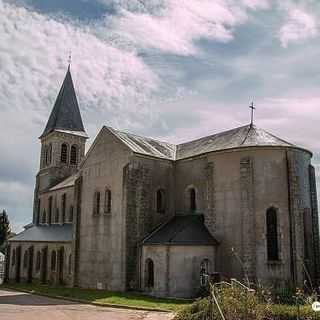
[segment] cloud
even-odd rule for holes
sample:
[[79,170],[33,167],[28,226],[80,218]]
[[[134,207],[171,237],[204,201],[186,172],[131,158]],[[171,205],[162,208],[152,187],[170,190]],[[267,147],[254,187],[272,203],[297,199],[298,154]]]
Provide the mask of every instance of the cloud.
[[[198,40],[203,39],[214,40],[218,42],[226,42],[233,39],[233,32],[235,27],[245,22],[248,18],[247,11],[252,10],[265,9],[269,7],[269,0],[253,0],[231,1],[219,0],[215,1],[207,0],[156,0],[152,1],[132,0],[130,1],[115,1],[117,10],[117,15],[110,21],[108,16],[106,27],[112,27],[114,34],[121,34],[121,37],[125,37],[126,41],[141,49],[153,49],[172,54],[183,55],[193,55],[199,53],[200,48],[197,44]],[[110,6],[110,1],[100,0],[103,2]],[[107,29],[102,26],[102,30]]]
[[295,43],[311,38],[315,38],[318,34],[318,26],[316,17],[309,13],[301,9],[297,8],[290,8],[288,11],[288,17],[286,22],[281,28],[279,34],[279,38],[283,47],[287,47],[289,43]]

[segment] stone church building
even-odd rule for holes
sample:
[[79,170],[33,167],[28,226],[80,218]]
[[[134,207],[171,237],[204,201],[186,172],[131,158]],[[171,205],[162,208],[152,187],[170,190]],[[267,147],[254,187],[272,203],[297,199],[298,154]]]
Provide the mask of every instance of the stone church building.
[[121,291],[128,290],[140,290],[156,296],[191,297],[199,293],[201,272],[225,278],[248,279],[266,284],[285,285],[291,283],[302,285],[304,280],[320,281],[319,234],[315,171],[311,164],[312,152],[285,141],[251,124],[178,145],[119,131],[107,126],[103,126],[86,154],[85,147],[87,136],[82,120],[69,67],[46,126],[40,137],[41,146],[40,165],[35,184],[33,220],[22,232],[10,240],[7,252],[6,276],[9,281],[29,281]]

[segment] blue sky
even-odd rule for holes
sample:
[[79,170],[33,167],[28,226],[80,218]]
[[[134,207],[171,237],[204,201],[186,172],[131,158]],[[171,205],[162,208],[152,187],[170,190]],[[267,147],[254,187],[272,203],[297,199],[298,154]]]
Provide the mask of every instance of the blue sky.
[[0,159],[0,207],[7,210],[15,230],[19,230],[32,218],[32,203],[34,183],[39,164],[39,136],[43,130],[66,71],[68,56],[72,51],[72,73],[84,122],[92,141],[103,124],[117,128],[174,142],[185,141],[248,123],[250,119],[249,103],[254,99],[256,106],[256,124],[282,138],[312,150],[318,177],[320,165],[319,113],[320,55],[319,27],[320,2],[315,0],[293,1],[253,0],[62,0],[0,0],[0,146],[2,151]]

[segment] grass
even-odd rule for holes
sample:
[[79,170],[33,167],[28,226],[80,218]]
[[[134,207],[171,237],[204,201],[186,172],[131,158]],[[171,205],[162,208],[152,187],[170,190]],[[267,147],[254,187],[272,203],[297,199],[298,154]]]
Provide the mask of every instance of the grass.
[[184,300],[152,297],[132,292],[115,292],[104,290],[87,289],[77,288],[70,288],[59,286],[51,286],[38,284],[18,283],[20,284],[13,283],[11,284],[6,284],[4,287],[19,290],[23,290],[37,294],[43,294],[54,297],[61,297],[77,299],[87,302],[105,305],[109,305],[111,304],[124,307],[145,308],[153,309],[161,311],[178,311],[183,307],[191,303],[193,301]]

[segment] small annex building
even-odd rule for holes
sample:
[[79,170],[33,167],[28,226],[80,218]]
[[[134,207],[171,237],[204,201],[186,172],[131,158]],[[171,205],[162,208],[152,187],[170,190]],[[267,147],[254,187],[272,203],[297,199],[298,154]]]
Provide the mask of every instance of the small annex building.
[[26,226],[24,231],[9,240],[6,256],[6,281],[38,281],[45,283],[120,291],[135,290],[162,297],[193,297],[200,291],[202,274],[241,279],[248,278],[254,282],[277,286],[300,285],[309,280],[306,270],[314,283],[320,283],[319,225],[315,172],[312,162],[312,152],[275,136],[251,123],[243,126],[177,145],[103,126],[86,153],[85,146],[88,137],[83,124],[72,80],[69,67],[45,128],[40,137],[41,148],[39,171],[36,177],[32,223]]

